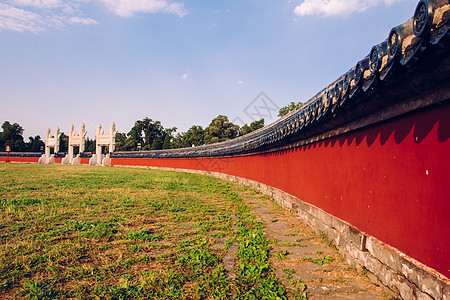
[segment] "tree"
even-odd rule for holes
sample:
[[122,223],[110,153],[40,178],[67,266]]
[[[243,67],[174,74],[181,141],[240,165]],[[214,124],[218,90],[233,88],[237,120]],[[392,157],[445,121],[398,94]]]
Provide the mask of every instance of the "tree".
[[162,147],[162,149],[171,149],[175,147],[173,142],[174,136],[173,134],[175,133],[177,129],[176,127],[174,127],[170,128],[164,129],[164,141]]
[[207,128],[205,128],[205,135],[204,140],[205,144],[209,144],[228,140],[237,137],[239,130],[239,126],[234,124],[228,120],[228,116],[220,115],[213,119]]
[[59,148],[59,152],[66,152],[68,151],[69,137],[62,132],[61,133],[59,140],[60,144]]
[[192,145],[199,146],[204,144],[205,132],[205,130],[200,126],[193,125],[186,133],[185,140],[185,147],[191,147]]
[[124,148],[129,151],[133,151],[137,150],[138,143],[141,143],[142,150],[147,150],[154,149],[152,150],[162,149],[164,142],[166,133],[163,127],[159,121],[154,121],[147,117],[142,120],[136,121],[134,125],[128,133]]
[[12,124],[8,121],[5,121],[2,126],[3,131],[0,136],[0,151],[4,151],[7,145],[9,145],[12,151],[16,151],[18,152],[22,151],[26,151],[26,146],[23,137],[23,128],[17,123]]
[[148,118],[144,118],[142,121],[142,130],[144,134],[144,145],[145,143],[144,149],[150,149],[150,145],[152,150],[162,149],[162,146],[164,142],[165,134],[164,129],[160,122],[161,121],[152,121],[154,120]]
[[281,108],[279,111],[278,115],[279,117],[283,117],[285,115],[301,106],[304,103],[300,102],[291,102],[290,104],[286,106]]
[[[40,135],[36,135],[34,138],[30,136],[29,138],[29,142],[27,144],[26,142],[27,151],[34,152],[40,152],[44,150],[45,144],[41,139]],[[42,150],[41,148],[42,146]]]
[[254,121],[248,125],[246,124],[241,127],[239,131],[239,136],[242,136],[256,130],[261,128],[264,127],[264,118],[261,119],[256,121]]
[[192,127],[188,129],[188,131],[182,133],[178,133],[177,136],[175,136],[173,140],[173,144],[174,148],[182,148],[194,146],[199,146],[204,144],[205,131],[201,126],[193,125]]
[[127,136],[124,147],[126,151],[133,151],[137,150],[137,146],[140,142],[141,146],[143,143],[142,130],[142,126],[141,121],[136,121],[135,124],[128,133]]
[[93,140],[89,139],[89,137],[86,138],[85,147],[85,152],[88,152],[95,153],[96,149],[96,141],[94,138]]
[[123,133],[117,132],[115,136],[116,145],[115,146],[116,151],[127,151],[126,146],[126,140],[127,138],[125,133]]

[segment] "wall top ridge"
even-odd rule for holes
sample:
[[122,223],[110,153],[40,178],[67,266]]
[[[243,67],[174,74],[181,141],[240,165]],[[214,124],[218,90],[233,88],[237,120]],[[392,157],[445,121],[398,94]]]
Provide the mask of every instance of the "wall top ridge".
[[[448,0],[419,0],[413,16],[405,22],[392,28],[387,38],[379,44],[373,46],[370,52],[354,66],[298,108],[271,124],[241,137],[219,143],[187,148],[163,150],[114,152],[111,157],[187,158],[194,157],[238,156],[271,151],[275,148],[280,148],[295,141],[302,142],[351,122],[359,121],[361,125],[367,123],[363,121],[366,117],[390,107],[394,109],[397,103],[404,102],[438,90],[445,94],[450,88],[450,36],[448,30],[450,23],[450,5]],[[423,100],[421,105],[411,105],[412,110],[437,103]],[[400,110],[389,114],[399,116]],[[409,113],[402,108],[401,113]],[[448,97],[442,101],[449,101]]]

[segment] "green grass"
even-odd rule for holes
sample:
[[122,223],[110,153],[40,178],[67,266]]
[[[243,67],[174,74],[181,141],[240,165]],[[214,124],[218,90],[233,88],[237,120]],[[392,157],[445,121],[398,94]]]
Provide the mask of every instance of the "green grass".
[[289,251],[285,250],[283,251],[278,251],[274,256],[279,259],[285,259],[290,253]]
[[[269,262],[269,244],[260,225],[237,193],[238,187],[224,181],[192,174],[123,168],[101,168],[82,166],[58,166],[1,163],[0,171],[0,298],[57,299],[73,298],[86,299],[286,299],[286,289],[275,276]],[[223,265],[223,260],[232,242],[240,245],[236,254],[235,279],[231,281]]]
[[322,257],[314,259],[310,257],[302,257],[302,260],[311,262],[316,264],[320,266],[324,265],[324,264],[332,262],[335,259],[329,256],[325,256],[327,257]]

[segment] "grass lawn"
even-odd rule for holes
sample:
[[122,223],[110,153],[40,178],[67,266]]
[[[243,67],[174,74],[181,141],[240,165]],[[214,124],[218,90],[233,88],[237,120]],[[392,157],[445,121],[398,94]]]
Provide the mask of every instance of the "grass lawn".
[[[0,163],[0,298],[60,299],[69,298],[134,299],[138,298],[167,299],[286,299],[286,291],[269,266],[269,245],[259,224],[236,192],[245,188],[223,181],[198,175],[142,169]],[[227,267],[224,263],[230,256],[234,258],[234,267]],[[238,249],[233,255],[230,248]]]

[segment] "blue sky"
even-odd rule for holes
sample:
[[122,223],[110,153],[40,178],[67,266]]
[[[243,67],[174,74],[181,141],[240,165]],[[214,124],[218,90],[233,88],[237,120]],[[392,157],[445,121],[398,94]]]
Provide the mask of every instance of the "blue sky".
[[[120,132],[128,132],[135,122],[146,117],[161,121],[164,127],[178,127],[178,132],[185,131],[192,125],[207,126],[212,119],[222,113],[238,124],[253,121],[244,111],[262,91],[280,108],[292,101],[305,101],[349,69],[368,53],[373,45],[386,39],[390,29],[412,17],[417,0],[282,0],[210,1],[188,0],[0,0],[0,121],[18,122],[25,129],[24,136],[44,135],[48,126],[53,132],[58,125],[66,135],[72,123],[77,130],[84,121],[89,137],[93,138],[97,123],[101,123],[106,130],[113,120]],[[276,121],[272,115],[265,124]]]

